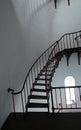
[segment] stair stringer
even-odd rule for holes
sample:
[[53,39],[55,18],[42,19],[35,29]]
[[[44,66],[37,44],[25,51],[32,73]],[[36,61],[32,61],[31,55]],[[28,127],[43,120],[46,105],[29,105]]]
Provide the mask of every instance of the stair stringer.
[[[63,57],[63,53],[62,53],[58,56],[56,56],[51,59],[49,57],[47,64],[46,62],[46,66],[44,66],[42,70],[41,70],[39,74],[41,74],[41,76],[38,75],[38,76],[33,84],[33,89],[31,89],[31,92],[28,99],[28,103],[26,105],[26,112],[28,112],[28,109],[31,108],[32,108],[32,112],[33,110],[33,108],[37,108],[38,110],[38,107],[40,112],[40,108],[47,108],[47,111],[49,114],[50,110],[50,102],[49,102],[51,86],[52,78],[54,75],[55,71],[58,67],[59,63],[60,62],[62,57]],[[35,99],[35,98],[37,99],[38,97],[39,102],[36,103],[36,102],[31,103],[31,99]],[[43,102],[43,97],[45,101],[46,99],[46,101],[47,102],[43,103],[40,102],[39,95],[42,100],[42,102]],[[34,92],[37,91],[37,94],[35,95],[32,93]],[[42,83],[37,82],[40,80],[42,81],[43,79],[43,83],[41,82]],[[45,94],[46,95],[42,95],[44,90]],[[43,78],[41,78],[42,74],[44,75]],[[38,93],[39,91],[40,95]],[[42,88],[43,86],[43,90]]]
[[[48,63],[47,61],[46,66],[44,66],[42,70],[41,70],[39,74],[40,74],[41,74],[41,76],[45,74],[44,78],[40,78],[40,77],[38,74],[38,76],[35,81],[33,85],[34,92],[35,90],[35,86],[38,85],[39,90],[38,90],[41,94],[41,90],[42,91],[45,91],[46,93],[45,97],[44,95],[43,97],[40,93],[41,96],[40,97],[43,101],[43,98],[47,100],[47,103],[43,104],[40,103],[40,102],[37,104],[34,102],[31,106],[35,108],[35,106],[38,107],[36,108],[40,108],[44,107],[42,108],[47,108],[47,110],[49,113],[52,108],[52,112],[54,108],[51,107],[53,107],[52,100],[52,98],[49,102],[49,98],[50,99],[52,95],[51,94],[51,87],[52,77],[53,77],[55,72],[59,65],[59,63],[61,60],[61,58],[69,52],[69,55],[72,55],[70,54],[77,52],[78,54],[78,48],[73,48],[71,49],[65,49],[60,52],[56,53],[54,57],[50,58],[49,56]],[[36,98],[35,96],[37,96],[39,99],[39,95],[35,95],[32,96],[32,91],[31,94],[29,96],[28,104],[26,106],[26,112],[30,104],[31,97],[32,97],[32,100],[34,96],[34,98]],[[44,83],[38,83],[39,80],[44,81]],[[44,86],[44,89],[42,90],[41,87],[42,86]],[[79,48],[79,52],[81,49],[81,48]],[[38,106],[36,106],[36,105],[40,105]],[[50,102],[51,100],[51,104]],[[51,76],[48,76],[49,75]]]
[[[70,49],[74,49],[75,47],[75,50],[70,50],[71,52],[70,54],[74,52],[77,52],[78,56],[78,64],[80,64],[81,50],[81,29],[80,31],[69,33],[64,34],[59,40],[54,43],[46,50],[40,55],[31,67],[27,73],[27,74],[24,80],[23,79],[22,88],[20,90],[16,91],[14,89],[10,88],[8,88],[8,92],[10,92],[12,96],[12,101],[14,114],[16,112],[16,108],[15,101],[16,101],[15,97],[17,94],[20,99],[21,110],[24,114],[25,110],[26,112],[28,107],[27,103],[29,103],[31,99],[32,91],[33,92],[37,92],[38,94],[38,91],[41,92],[48,94],[52,90],[50,86],[51,86],[51,84],[52,78],[54,74],[57,67],[58,67],[59,63],[60,60],[57,61],[59,62],[55,62],[58,56],[58,55],[63,54],[60,56],[64,55],[64,49],[66,52]],[[71,56],[67,54],[69,53],[65,54],[67,59],[67,65],[69,65],[68,63],[70,57]],[[49,111],[49,102],[48,101],[48,108],[48,113]],[[35,84],[38,84],[38,88],[36,88],[37,85]],[[18,112],[20,112],[20,109],[18,109]],[[50,68],[49,72],[47,69],[49,69]],[[39,81],[42,81],[40,84]],[[44,87],[44,89],[41,88]],[[33,97],[36,98],[38,97]],[[30,95],[31,97],[29,97]],[[49,97],[48,100],[49,101]],[[52,65],[54,66],[51,66]],[[42,76],[44,77],[41,77]],[[45,83],[42,83],[43,82]]]

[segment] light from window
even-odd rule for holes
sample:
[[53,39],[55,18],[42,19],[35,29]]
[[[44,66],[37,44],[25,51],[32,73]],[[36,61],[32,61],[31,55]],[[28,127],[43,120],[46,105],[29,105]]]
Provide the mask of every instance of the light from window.
[[[74,88],[66,88],[66,103],[69,104],[73,104],[74,101],[75,103],[75,97]],[[74,86],[75,86],[75,79],[71,76],[67,76],[65,79],[64,84],[65,82],[65,87]]]

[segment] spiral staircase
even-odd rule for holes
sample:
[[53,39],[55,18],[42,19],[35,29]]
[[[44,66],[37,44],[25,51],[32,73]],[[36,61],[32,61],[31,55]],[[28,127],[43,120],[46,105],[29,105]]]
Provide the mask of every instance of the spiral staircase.
[[[45,108],[43,109],[47,108],[49,113],[49,93],[51,90],[51,84],[52,78],[56,69],[58,66],[61,59],[63,55],[63,53],[59,54],[61,55],[54,55],[56,56],[51,59],[50,58],[46,64],[47,65],[43,67],[35,80],[34,84],[33,82],[33,88],[29,91],[31,91],[31,93],[28,97],[28,102],[26,106],[26,112],[28,108]],[[31,104],[31,99],[36,99],[35,102],[32,103]],[[37,92],[37,94],[35,95],[32,93]],[[42,101],[40,104],[40,100],[42,99]],[[39,102],[36,103],[36,101],[37,101]],[[40,96],[39,94],[40,92]]]
[[21,104],[22,111],[24,114],[24,112],[45,111],[49,113],[52,112],[54,113],[54,104],[52,88],[51,84],[52,80],[52,78],[54,75],[59,66],[59,64],[61,60],[64,55],[66,56],[67,65],[69,65],[69,59],[72,53],[77,53],[78,63],[80,66],[81,48],[81,29],[80,31],[71,33],[64,34],[61,38],[50,46],[35,62],[30,69],[25,79],[21,90],[17,92],[10,88],[8,88],[8,92],[11,92],[12,95],[13,107],[14,112],[16,112],[15,97],[16,96],[20,97],[21,101],[20,100]]

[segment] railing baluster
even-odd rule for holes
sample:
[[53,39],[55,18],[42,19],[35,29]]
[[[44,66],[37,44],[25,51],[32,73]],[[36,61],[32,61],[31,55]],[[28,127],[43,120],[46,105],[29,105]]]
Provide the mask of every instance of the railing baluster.
[[[26,99],[28,102],[28,97],[30,93],[29,90],[28,84],[28,80],[26,80],[26,88],[27,94]],[[26,103],[27,105],[27,102]]]
[[[48,49],[48,57],[49,57],[50,53],[50,49]],[[48,59],[48,58],[47,58],[47,59]]]
[[44,67],[44,54],[42,57],[42,62]]
[[55,92],[56,104],[56,108],[58,108],[57,97],[57,92],[55,88]]
[[31,90],[31,84],[30,73],[29,75],[29,84]]
[[22,92],[21,91],[21,96],[22,108],[23,114],[24,112],[24,104]]
[[53,45],[52,50],[52,57],[54,57],[54,52],[55,50]]
[[[71,88],[69,86],[69,90],[70,102],[71,100]],[[72,107],[72,105],[70,104],[71,109]]]
[[67,46],[66,44],[67,48],[68,50],[68,40],[67,36],[69,35],[66,35],[66,42]]
[[81,92],[81,88],[79,88],[79,94],[80,100],[81,102],[81,96],[80,98]]
[[59,42],[59,40],[57,45],[58,47],[58,53],[60,51]]
[[56,48],[56,54],[58,50],[57,49],[57,45]]
[[61,52],[62,50],[62,39],[60,40],[61,44]]
[[42,68],[41,61],[41,57],[39,60],[40,71]]
[[79,45],[77,33],[76,32],[76,37],[77,47],[79,47]]
[[59,89],[60,95],[61,107],[62,105],[62,97],[61,92],[61,88]]
[[64,88],[64,89],[65,101],[66,107],[67,109],[67,105],[66,100],[67,102],[66,95],[66,88]]
[[48,114],[49,112],[49,96],[47,83],[47,67],[46,65],[45,76],[45,81],[46,87],[45,85],[47,99],[48,107]]
[[69,34],[69,43],[70,47],[68,48],[72,48],[71,43],[71,34]]
[[36,65],[37,70],[37,74],[38,76],[39,70],[38,61]]
[[12,93],[12,96],[13,108],[15,114],[15,106],[14,95]]
[[24,91],[23,89],[24,93],[24,98],[25,104],[26,106],[26,90],[25,89],[26,87],[24,85]]
[[49,54],[48,59],[50,56],[51,52],[51,48],[49,48]]
[[[75,89],[76,89],[78,88],[74,88],[74,96],[75,94]],[[75,104],[76,109],[77,107],[77,103],[76,103]],[[75,95],[75,102],[76,102],[76,97]]]
[[36,78],[36,67],[35,69],[36,63],[34,66],[34,78]]
[[75,48],[75,41],[74,34],[72,34],[73,44],[73,48]]
[[79,34],[80,40],[81,38],[81,32],[80,30]]
[[30,94],[29,85],[29,81],[27,77],[26,82],[27,94],[28,96]]
[[45,63],[47,60],[47,55],[45,53]]
[[51,58],[53,58],[53,52],[53,47],[51,47],[51,52],[52,52],[51,56],[52,56]]
[[45,55],[43,56],[44,60],[44,66],[46,61],[45,59]]
[[46,66],[47,58],[47,52],[45,55],[45,64]]
[[48,50],[46,53],[46,63],[48,60]]
[[16,115],[15,104],[14,95],[12,93],[12,101],[13,105],[14,117],[16,120]]
[[64,41],[65,36],[64,35],[63,40],[64,50],[65,48],[65,39]]
[[31,73],[31,85],[33,82],[33,72],[32,71],[33,67],[32,66]]
[[62,51],[64,49],[63,46],[64,46],[63,41],[63,37],[61,40],[62,47]]
[[52,88],[51,89],[51,97],[52,109],[53,114],[54,112],[54,106],[53,99]]

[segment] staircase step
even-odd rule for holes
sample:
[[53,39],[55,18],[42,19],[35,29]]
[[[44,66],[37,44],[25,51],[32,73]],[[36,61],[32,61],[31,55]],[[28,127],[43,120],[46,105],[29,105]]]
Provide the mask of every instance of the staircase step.
[[[36,80],[44,80],[45,82],[45,78],[36,78]],[[51,79],[46,79],[49,80]]]
[[46,90],[44,89],[34,89],[34,88],[29,91],[34,92],[46,92]]
[[53,62],[55,61],[53,59],[49,59],[48,61],[48,65],[49,65]]
[[47,99],[47,96],[35,95],[32,95],[28,96],[28,99]]
[[[52,72],[52,70],[49,70],[47,69],[47,72]],[[44,69],[42,70],[41,71],[41,72],[45,72],[46,70]]]
[[[44,76],[46,75],[41,73],[39,74],[37,75],[39,76]],[[51,74],[47,74],[47,76],[51,76]]]
[[49,86],[49,84],[41,83],[33,83],[34,87],[35,85],[42,86]]
[[[48,68],[53,68],[55,66],[48,66]],[[46,67],[47,66],[44,66],[44,70]]]
[[59,64],[59,62],[57,62],[54,67],[57,68]]
[[48,108],[48,104],[46,103],[28,103],[26,106],[26,108]]

